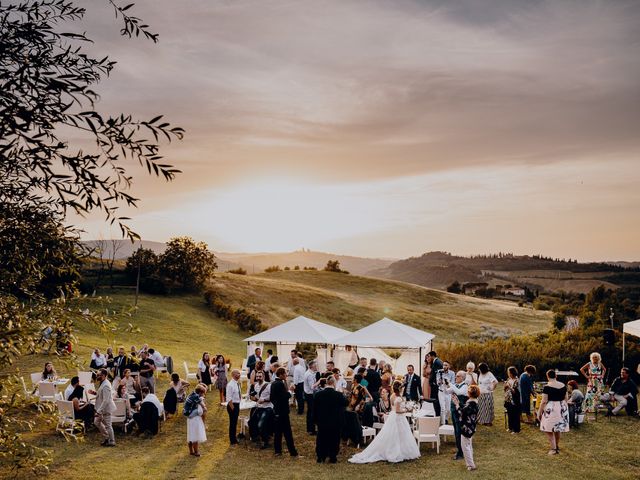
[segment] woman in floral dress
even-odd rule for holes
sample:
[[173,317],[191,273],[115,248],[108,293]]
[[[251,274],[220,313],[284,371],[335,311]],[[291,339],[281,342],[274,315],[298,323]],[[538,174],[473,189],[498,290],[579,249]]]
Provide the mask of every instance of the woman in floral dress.
[[604,385],[604,380],[606,372],[606,368],[603,364],[599,353],[593,352],[590,356],[590,362],[586,363],[580,370],[583,375],[587,378],[587,388],[585,398],[585,408],[587,412],[592,413],[595,411],[595,406],[602,393]]
[[555,455],[559,453],[559,445],[560,433],[569,432],[569,411],[566,399],[567,393],[567,389],[564,384],[556,380],[556,372],[553,370],[547,370],[547,376],[548,382],[543,391],[542,401],[538,413],[538,418],[540,422],[540,430],[546,433],[550,443],[549,455]]

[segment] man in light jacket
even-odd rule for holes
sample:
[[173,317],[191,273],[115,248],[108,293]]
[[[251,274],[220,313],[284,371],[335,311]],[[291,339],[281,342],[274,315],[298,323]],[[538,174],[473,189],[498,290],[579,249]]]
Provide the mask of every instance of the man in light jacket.
[[101,446],[111,447],[115,446],[115,440],[111,417],[116,410],[116,406],[113,400],[112,387],[110,383],[107,379],[108,373],[107,369],[101,369],[98,373],[96,379],[99,385],[96,395],[95,408],[95,414],[94,423],[102,435],[104,439]]

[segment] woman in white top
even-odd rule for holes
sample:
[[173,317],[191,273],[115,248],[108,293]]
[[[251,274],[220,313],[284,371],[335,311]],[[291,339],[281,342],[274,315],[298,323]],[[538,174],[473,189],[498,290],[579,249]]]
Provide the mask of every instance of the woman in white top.
[[497,386],[498,382],[494,375],[489,370],[487,363],[481,363],[478,367],[480,373],[478,376],[478,384],[480,388],[480,396],[478,402],[478,423],[485,425],[491,426],[494,418],[494,403],[493,392]]
[[466,368],[466,373],[465,382],[467,385],[471,385],[479,383],[478,382],[478,375],[479,374],[475,373],[475,368],[476,368],[474,363],[470,361],[470,362],[467,363]]
[[420,450],[412,433],[410,425],[405,417],[401,392],[402,383],[397,381],[392,385],[393,393],[391,398],[392,410],[389,414],[385,422],[383,427],[366,449],[350,458],[348,462],[355,463],[370,463],[380,461],[385,461],[394,463],[420,458]]
[[137,377],[132,377],[130,369],[125,369],[123,373],[124,374],[123,378],[119,380],[119,385],[124,385],[126,388],[126,394],[131,395],[141,398],[139,391],[139,387]]
[[195,389],[195,392],[201,399],[196,408],[187,419],[187,440],[190,454],[200,458],[200,456],[198,448],[199,444],[207,441],[205,426],[203,419],[207,411],[206,405],[204,399],[208,388],[202,384],[198,384]]

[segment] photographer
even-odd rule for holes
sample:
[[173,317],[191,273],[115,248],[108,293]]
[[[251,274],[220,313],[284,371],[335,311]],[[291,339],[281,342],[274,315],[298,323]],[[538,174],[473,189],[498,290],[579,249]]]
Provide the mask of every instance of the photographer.
[[440,406],[441,412],[440,416],[442,424],[448,423],[448,418],[450,414],[451,398],[451,393],[448,393],[449,386],[455,383],[455,373],[450,368],[450,364],[446,360],[443,364],[443,368],[437,371],[436,375],[438,390],[438,399]]

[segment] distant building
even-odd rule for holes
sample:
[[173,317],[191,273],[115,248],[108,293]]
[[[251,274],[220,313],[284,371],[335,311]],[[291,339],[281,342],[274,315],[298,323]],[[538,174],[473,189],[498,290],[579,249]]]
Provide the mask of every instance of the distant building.
[[504,295],[508,295],[524,297],[526,292],[524,288],[518,287],[512,287],[510,288],[506,288],[502,291]]

